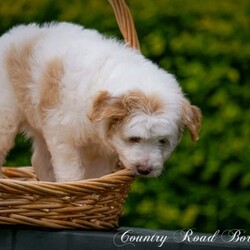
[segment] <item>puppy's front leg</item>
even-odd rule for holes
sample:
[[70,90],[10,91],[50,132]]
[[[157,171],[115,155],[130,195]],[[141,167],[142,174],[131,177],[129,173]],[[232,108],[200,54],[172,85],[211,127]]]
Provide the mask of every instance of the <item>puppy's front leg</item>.
[[35,133],[34,132],[33,139],[33,150],[32,161],[32,165],[40,181],[55,181],[54,172],[53,174],[53,169],[50,152],[48,150],[46,143],[44,139],[41,134]]
[[47,144],[52,157],[52,162],[54,170],[55,180],[58,182],[75,181],[84,179],[84,169],[82,165],[79,148],[67,142],[62,142],[54,138],[52,139],[47,140]]

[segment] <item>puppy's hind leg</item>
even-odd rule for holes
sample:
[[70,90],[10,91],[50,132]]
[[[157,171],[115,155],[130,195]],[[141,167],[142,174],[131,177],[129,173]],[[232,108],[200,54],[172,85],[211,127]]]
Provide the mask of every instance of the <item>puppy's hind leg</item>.
[[50,152],[48,150],[47,145],[42,135],[41,135],[37,133],[33,136],[33,150],[32,161],[32,165],[36,174],[40,181],[51,181],[51,182],[55,181],[55,177],[53,171],[52,161]]
[[19,127],[20,119],[17,112],[7,108],[6,109],[2,108],[0,108],[0,177],[2,176],[1,172],[1,168],[7,154],[14,145],[15,138],[17,134]]

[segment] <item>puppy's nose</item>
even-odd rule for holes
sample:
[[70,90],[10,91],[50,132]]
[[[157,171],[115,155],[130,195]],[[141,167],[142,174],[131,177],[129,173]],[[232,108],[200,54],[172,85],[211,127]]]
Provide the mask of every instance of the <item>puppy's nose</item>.
[[144,175],[148,175],[152,170],[152,168],[150,167],[145,166],[141,165],[137,165],[136,167],[139,174]]

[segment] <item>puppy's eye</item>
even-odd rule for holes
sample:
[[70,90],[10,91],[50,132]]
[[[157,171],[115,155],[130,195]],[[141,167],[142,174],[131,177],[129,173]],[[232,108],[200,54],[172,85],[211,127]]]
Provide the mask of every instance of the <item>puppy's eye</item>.
[[138,143],[142,140],[141,139],[140,137],[131,137],[127,140],[129,140],[129,142],[134,143]]
[[159,142],[161,145],[165,145],[169,142],[168,141],[165,137],[164,139],[160,139]]

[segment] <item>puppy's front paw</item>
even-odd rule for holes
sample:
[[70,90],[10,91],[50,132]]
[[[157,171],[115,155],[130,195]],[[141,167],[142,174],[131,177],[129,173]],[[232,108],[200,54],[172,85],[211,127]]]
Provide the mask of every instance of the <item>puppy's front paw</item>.
[[115,170],[113,172],[119,171],[120,170],[125,169],[125,167],[120,160],[118,160],[115,165]]

